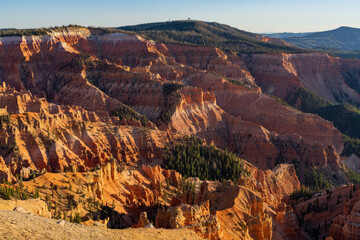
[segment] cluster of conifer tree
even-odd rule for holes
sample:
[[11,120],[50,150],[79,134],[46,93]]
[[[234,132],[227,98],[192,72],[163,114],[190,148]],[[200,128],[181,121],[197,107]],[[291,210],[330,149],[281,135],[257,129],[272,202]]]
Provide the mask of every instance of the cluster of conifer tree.
[[164,83],[163,86],[163,93],[164,97],[166,97],[172,93],[172,92],[182,88],[183,87],[185,86],[179,83]]
[[219,181],[226,180],[232,180],[235,184],[241,175],[247,176],[249,173],[245,170],[243,164],[239,161],[241,161],[235,154],[219,149],[212,145],[203,145],[201,140],[194,137],[185,139],[181,142],[172,146],[170,149],[166,149],[164,163],[166,169],[174,169],[181,173],[185,177],[198,177],[202,180],[215,180]]
[[59,31],[64,30],[68,30],[71,28],[77,28],[82,27],[82,26],[74,24],[71,24],[66,26],[64,25],[60,26],[56,26],[47,28],[43,28],[23,29],[14,29],[16,28],[4,29],[0,30],[0,37],[13,36],[30,36],[34,35],[35,36],[39,36],[48,34],[51,30],[55,30]]
[[119,117],[120,120],[124,119],[131,120],[139,120],[142,126],[146,126],[148,122],[148,120],[146,116],[139,113],[129,107],[125,105],[118,108],[114,111],[112,112],[112,116],[116,116]]
[[317,114],[323,118],[332,122],[337,129],[343,133],[344,147],[343,155],[348,156],[355,154],[360,158],[360,145],[359,147],[360,139],[360,110],[354,106],[350,104],[346,103],[338,104],[334,104],[303,88],[300,88],[297,92],[290,94],[283,100],[292,106],[296,106],[296,104],[300,99],[301,105],[297,107],[304,112],[310,113]]
[[215,23],[196,21],[172,21],[170,22],[164,22],[144,24],[133,26],[129,26],[118,28],[123,30],[136,32],[136,33],[153,40],[159,42],[173,44],[181,44],[195,46],[210,46],[241,53],[255,53],[278,52],[307,52],[307,50],[301,49],[296,47],[273,43],[265,42],[259,39],[256,34],[251,33],[239,30],[226,25]]
[[24,186],[21,178],[18,186],[8,183],[1,184],[0,187],[0,198],[2,198],[8,200],[12,198],[16,199],[25,200],[29,198],[29,197],[38,198],[40,197],[38,187],[37,189],[36,187],[34,192],[29,192],[28,189],[24,188]]
[[297,190],[296,190],[290,195],[290,199],[293,200],[297,200],[301,198],[308,199],[312,198],[311,197],[315,192],[314,190],[307,186],[303,185],[301,185],[301,188]]
[[47,29],[43,28],[40,28],[36,29],[7,29],[0,31],[0,37],[13,36],[30,36],[32,35],[36,36],[45,35],[48,33]]

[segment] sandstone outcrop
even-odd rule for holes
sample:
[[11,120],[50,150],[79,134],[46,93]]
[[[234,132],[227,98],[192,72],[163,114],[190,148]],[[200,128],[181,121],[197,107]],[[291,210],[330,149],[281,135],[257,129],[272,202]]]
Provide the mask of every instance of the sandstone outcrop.
[[[177,178],[180,182],[181,175],[173,170],[166,170],[162,169],[158,166],[152,167],[144,165],[143,170],[134,168],[126,165],[120,165],[114,161],[110,161],[109,163],[103,164],[97,170],[84,173],[80,172],[52,173],[46,173],[30,181],[24,181],[25,188],[33,192],[36,187],[38,189],[41,197],[43,198],[47,195],[53,195],[57,197],[51,199],[53,206],[58,205],[61,211],[68,212],[73,214],[80,213],[84,217],[89,215],[89,208],[87,203],[91,198],[91,202],[98,202],[98,204],[105,206],[110,206],[119,214],[131,215],[122,222],[126,226],[132,226],[138,223],[139,216],[141,211],[160,203],[167,203],[161,196],[165,188],[175,188]],[[67,196],[72,196],[74,209],[68,209],[68,200]],[[158,179],[155,186],[152,179]],[[167,181],[173,177],[175,181]]]
[[[181,196],[173,198],[171,203],[173,207],[181,203],[198,204],[204,201],[209,201],[211,211],[216,211],[216,215],[220,223],[221,232],[224,234],[223,239],[270,239],[274,233],[272,227],[277,216],[275,209],[277,205],[281,206],[282,199],[286,199],[293,191],[300,188],[300,184],[294,172],[293,165],[282,164],[272,171],[268,170],[264,171],[258,170],[251,165],[247,166],[251,173],[249,176],[239,180],[239,185],[234,185],[229,181],[222,183],[203,181],[195,181],[197,188],[195,196],[191,191]],[[296,217],[292,212],[288,211],[285,217],[294,220],[293,225],[290,224],[283,228],[291,229],[297,226]],[[285,215],[285,212],[279,212],[279,214]],[[294,234],[289,233],[289,237],[294,236]]]
[[186,228],[194,230],[197,234],[207,239],[221,239],[222,235],[220,231],[220,224],[216,216],[210,214],[209,201],[201,202],[200,205],[196,205],[192,206],[184,204],[181,204],[175,207],[170,208],[166,210],[159,209],[155,220],[155,224],[156,228],[166,228],[173,229],[182,228]]
[[39,199],[18,200],[6,200],[0,199],[0,209],[1,211],[8,210],[13,210],[16,208],[23,208],[23,210],[27,213],[29,213],[49,218],[51,218],[51,213],[48,209],[46,202]]
[[152,167],[148,165],[143,165],[141,168],[142,170],[147,176],[150,180],[152,185],[157,186],[155,185],[161,184],[168,181],[169,183],[170,184],[176,187],[179,187],[180,181],[182,177],[179,173],[173,170],[167,170],[163,169],[159,166]]
[[150,222],[147,217],[147,213],[145,212],[141,212],[140,217],[140,218],[137,224],[132,227],[137,228],[143,228],[149,224]]
[[287,204],[283,203],[278,206],[276,213],[276,218],[275,216],[276,221],[279,225],[279,227],[283,228],[282,231],[285,236],[284,238],[287,239],[301,239],[300,236],[300,229],[296,214],[292,211],[291,207],[286,205]]
[[270,216],[264,212],[265,206],[264,201],[259,194],[244,187],[233,186],[229,185],[218,186],[220,187],[216,191],[211,194],[207,193],[203,185],[202,187],[205,191],[200,193],[210,196],[212,208],[216,210],[216,214],[220,222],[221,229],[224,234],[224,239],[262,239],[266,238],[271,239],[272,233],[272,220]]
[[270,170],[262,171],[256,168],[249,168],[252,176],[245,178],[247,177],[240,178],[238,183],[251,189],[259,192],[264,200],[264,201],[273,206],[278,206],[282,201],[286,201],[292,192],[300,188],[300,184],[299,180],[296,175],[296,173],[293,164],[278,164],[274,169]]
[[333,219],[333,222],[329,231],[329,235],[334,239],[342,239],[346,240],[355,239],[360,239],[360,204],[359,193],[354,193],[357,195],[350,199],[345,202],[344,207],[343,215],[338,216]]

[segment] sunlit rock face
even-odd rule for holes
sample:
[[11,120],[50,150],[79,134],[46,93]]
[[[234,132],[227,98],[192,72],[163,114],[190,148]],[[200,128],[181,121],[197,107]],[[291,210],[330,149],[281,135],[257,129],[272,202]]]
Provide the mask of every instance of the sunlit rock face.
[[[269,239],[280,235],[290,239],[298,238],[300,233],[296,217],[291,208],[283,203],[293,191],[301,187],[293,162],[302,168],[313,165],[333,171],[340,171],[340,154],[343,148],[341,133],[329,122],[313,114],[307,114],[286,106],[261,92],[267,92],[282,96],[303,86],[334,102],[337,96],[345,93],[357,102],[358,96],[348,88],[342,77],[342,71],[351,71],[355,66],[355,60],[348,62],[322,54],[258,54],[251,56],[241,56],[211,47],[197,47],[156,43],[134,35],[116,34],[93,35],[85,27],[67,31],[53,32],[47,36],[6,37],[0,38],[0,108],[1,123],[0,128],[0,180],[15,182],[18,175],[28,179],[33,172],[44,174],[36,179],[43,184],[49,182],[62,186],[57,179],[60,173],[67,172],[61,178],[88,181],[84,194],[109,205],[114,204],[116,211],[130,215],[129,225],[145,226],[147,215],[140,216],[140,208],[151,207],[164,197],[163,189],[169,179],[173,188],[181,188],[181,175],[173,170],[165,170],[159,166],[164,158],[164,148],[185,137],[194,135],[204,139],[204,144],[212,144],[235,153],[246,161],[245,166],[250,176],[240,177],[237,183],[200,182],[196,196],[186,195],[171,199],[173,209],[158,213],[156,226],[169,228],[188,227],[196,231],[200,236],[212,239]],[[126,105],[149,120],[145,124],[138,118],[121,119],[113,113]],[[339,235],[353,237],[356,231],[339,221]],[[305,173],[300,170],[299,177],[303,181]],[[80,189],[82,184],[74,183],[73,188]],[[328,92],[334,85],[339,92]],[[120,169],[124,164],[129,168],[125,172]],[[29,186],[33,188],[34,182],[28,182]],[[89,171],[87,177],[81,174]]]

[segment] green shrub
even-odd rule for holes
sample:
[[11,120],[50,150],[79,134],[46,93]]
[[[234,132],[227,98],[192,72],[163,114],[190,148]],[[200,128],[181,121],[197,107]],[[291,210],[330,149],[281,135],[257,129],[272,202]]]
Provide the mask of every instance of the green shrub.
[[360,157],[360,139],[356,138],[352,138],[344,134],[343,135],[344,149],[342,153],[342,155],[347,156],[349,156],[353,154],[358,155],[356,156]]
[[319,169],[313,166],[309,167],[308,166],[305,170],[305,185],[309,187],[315,191],[318,192],[321,190],[333,188],[331,187],[333,186],[331,178],[324,173],[322,169]]
[[5,186],[0,186],[0,197],[7,200],[11,199],[11,197],[15,197],[15,191],[14,187],[12,187],[4,185]]
[[13,153],[13,156],[16,157],[20,155],[19,148],[16,143],[14,143],[4,144],[0,142],[0,153],[3,157],[4,158],[12,153]]
[[36,186],[34,193],[33,194],[33,198],[39,198],[40,196],[39,190]]
[[306,201],[306,199],[310,199],[313,194],[316,193],[314,190],[309,187],[305,186],[306,185],[301,185],[301,188],[299,190],[295,190],[295,191],[291,193],[290,198],[290,199],[295,200],[299,200],[300,198],[304,198]]
[[8,200],[12,198],[23,200],[25,200],[29,198],[29,195],[27,189],[24,189],[23,185],[20,182],[19,186],[7,185],[9,184],[0,185],[0,198],[2,198]]
[[185,86],[179,83],[165,83],[161,86],[163,87],[163,93],[164,97],[166,97],[172,93],[172,92],[182,88],[183,87]]
[[5,123],[9,123],[10,121],[10,115],[6,114],[8,115],[4,115],[0,116],[0,128],[2,128]]
[[160,114],[160,120],[167,124],[170,123],[172,116],[172,114],[170,110],[165,110],[165,111],[163,110]]
[[73,222],[76,223],[80,224],[82,220],[80,214],[78,213],[76,213],[73,219]]
[[[296,200],[297,199],[306,196],[308,197],[317,192],[327,189],[327,190],[332,188],[334,184],[336,179],[335,179],[331,176],[328,175],[324,169],[313,166],[307,166],[305,169],[305,176],[303,184],[301,187],[301,189],[294,192],[294,196],[292,199]],[[296,173],[299,178],[300,170],[300,163],[294,160],[293,162],[296,172]]]
[[345,173],[348,178],[352,183],[356,184],[360,184],[360,174],[357,173],[351,169],[347,167],[345,167]]

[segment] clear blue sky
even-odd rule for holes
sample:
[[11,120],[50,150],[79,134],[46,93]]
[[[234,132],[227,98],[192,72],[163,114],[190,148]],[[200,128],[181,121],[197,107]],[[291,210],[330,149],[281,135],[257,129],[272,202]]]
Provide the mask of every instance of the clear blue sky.
[[151,22],[185,19],[189,17],[196,20],[213,21],[230,25],[245,30],[253,32],[281,32],[286,31],[297,32],[327,30],[343,26],[360,27],[360,0],[354,0],[226,0],[188,0],[178,1],[164,0],[156,1],[134,0],[130,1],[100,0],[60,0],[56,1],[50,0],[0,0],[0,28],[24,28],[45,27],[58,25],[77,24],[87,26],[97,26],[112,27]]

